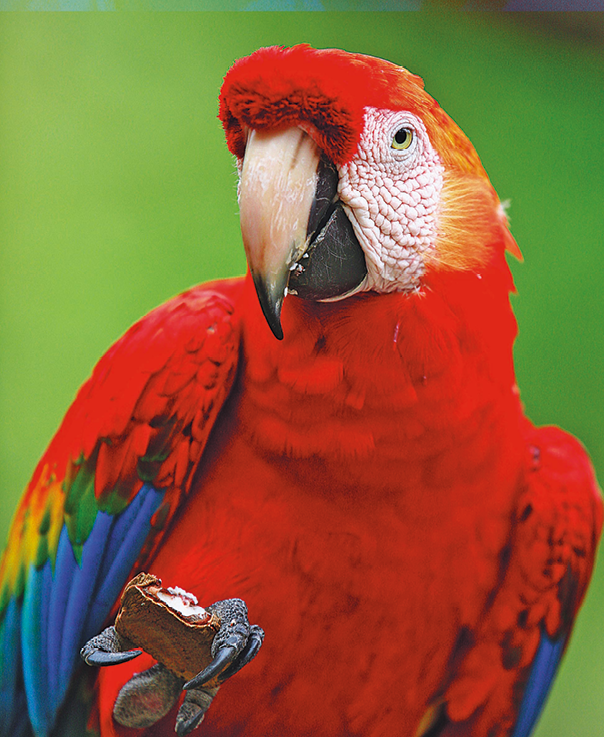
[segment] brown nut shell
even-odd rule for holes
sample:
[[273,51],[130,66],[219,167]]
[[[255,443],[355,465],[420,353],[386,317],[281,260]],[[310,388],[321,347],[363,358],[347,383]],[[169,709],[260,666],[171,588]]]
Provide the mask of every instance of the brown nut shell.
[[169,594],[167,590],[162,588],[162,581],[151,574],[141,573],[128,583],[122,595],[120,608],[115,621],[115,628],[119,635],[145,651],[179,677],[189,680],[195,676],[212,661],[211,646],[214,637],[220,626],[220,619],[216,614],[208,612],[187,616],[169,606],[158,597],[158,593]]

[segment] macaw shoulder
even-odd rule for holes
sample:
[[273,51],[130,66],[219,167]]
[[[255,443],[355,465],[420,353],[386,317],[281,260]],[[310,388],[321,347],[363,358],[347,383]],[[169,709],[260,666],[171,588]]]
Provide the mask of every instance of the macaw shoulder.
[[[194,287],[159,306],[135,323],[99,360],[91,376],[82,386],[64,419],[62,426],[42,458],[34,478],[49,460],[56,466],[79,457],[90,458],[100,438],[114,443],[119,436],[131,435],[133,445],[144,445],[151,428],[149,424],[157,426],[161,417],[166,420],[183,412],[187,405],[197,406],[195,394],[211,392],[220,380],[225,384],[224,368],[231,375],[237,360],[239,329],[235,309],[243,281],[234,279],[214,282]],[[111,449],[111,442],[104,442],[104,448]]]

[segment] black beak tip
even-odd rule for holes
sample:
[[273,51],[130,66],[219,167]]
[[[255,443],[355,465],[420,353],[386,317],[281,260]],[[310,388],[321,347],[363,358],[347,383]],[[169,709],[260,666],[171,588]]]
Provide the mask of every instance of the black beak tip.
[[252,274],[253,279],[260,305],[265,318],[274,336],[279,340],[283,340],[284,335],[281,324],[280,317],[284,296],[285,287],[277,286],[277,288],[271,288],[261,276],[256,274]]
[[263,310],[265,317],[270,328],[274,336],[279,340],[283,340],[284,335],[283,332],[279,316],[277,315],[271,315],[267,314],[267,312]]

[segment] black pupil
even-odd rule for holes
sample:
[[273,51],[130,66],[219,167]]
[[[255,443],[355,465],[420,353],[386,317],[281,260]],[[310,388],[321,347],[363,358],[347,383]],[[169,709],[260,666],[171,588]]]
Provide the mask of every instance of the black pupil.
[[394,137],[397,144],[401,145],[405,143],[408,137],[409,132],[406,128],[401,128],[396,132],[395,137]]

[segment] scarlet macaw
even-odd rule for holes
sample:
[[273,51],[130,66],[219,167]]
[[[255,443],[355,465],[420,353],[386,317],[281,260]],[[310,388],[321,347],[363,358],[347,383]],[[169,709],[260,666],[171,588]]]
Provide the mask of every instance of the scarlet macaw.
[[[578,442],[555,427],[535,428],[524,416],[514,375],[511,348],[517,329],[508,298],[513,286],[504,251],[520,255],[499,201],[469,140],[408,71],[381,59],[305,46],[262,49],[232,66],[221,89],[220,114],[229,147],[237,159],[242,230],[249,266],[248,277],[194,287],[142,318],[106,353],[80,391],[34,474],[17,512],[0,571],[0,735],[84,734],[73,720],[82,696],[78,651],[103,628],[129,575],[143,568],[209,602],[242,599],[268,636],[257,659],[262,632],[240,615],[241,634],[218,658],[223,677],[245,664],[210,707],[204,729],[215,735],[403,735],[407,737],[528,737],[540,712],[589,581],[602,522],[601,499],[587,455]],[[98,671],[89,717],[104,736],[140,734],[113,719],[115,702],[145,693],[147,735],[172,734],[182,684],[147,655],[113,654],[122,663]],[[177,726],[182,735],[197,725],[215,694],[196,678]],[[126,646],[110,631],[84,652],[92,662]]]

